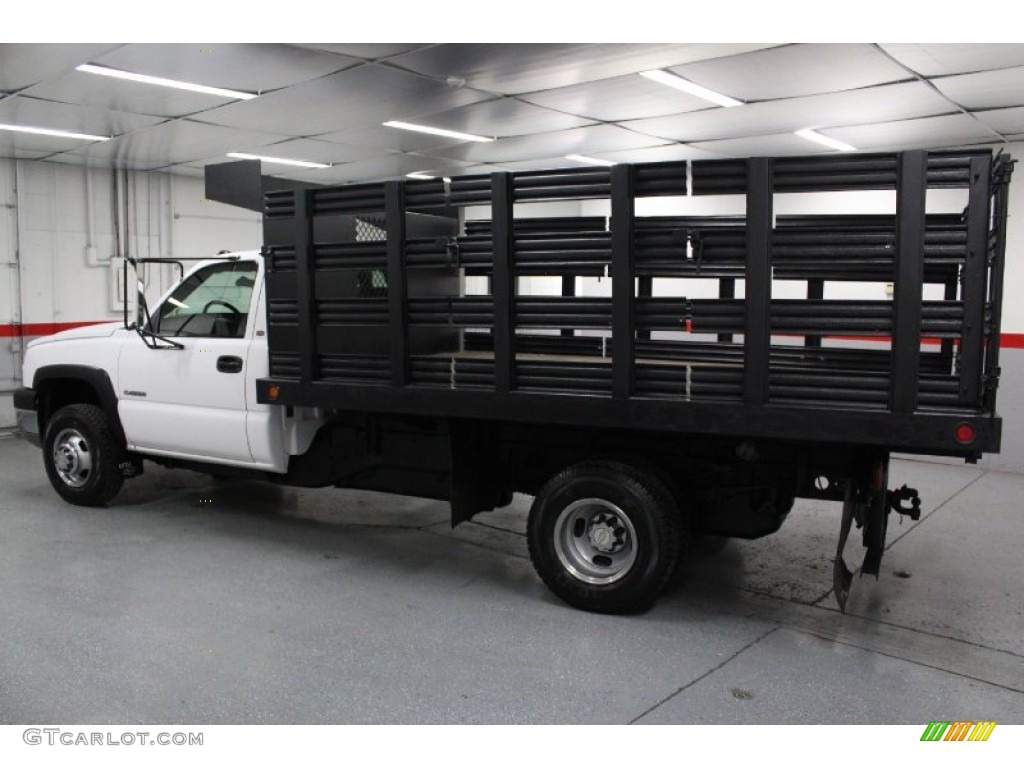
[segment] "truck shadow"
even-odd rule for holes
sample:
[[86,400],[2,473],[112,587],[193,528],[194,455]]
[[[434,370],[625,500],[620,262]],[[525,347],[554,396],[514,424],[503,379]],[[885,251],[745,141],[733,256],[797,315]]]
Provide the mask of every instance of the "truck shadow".
[[[452,530],[446,502],[340,489],[297,489],[249,479],[218,480],[196,473],[156,467],[129,484],[109,508],[136,516],[154,514],[207,533],[275,543],[289,553],[321,559],[327,566],[343,570],[357,564],[387,572],[431,577],[467,584],[483,582],[556,605],[564,605],[544,588],[534,573],[527,554],[524,533],[529,500],[519,496],[511,507],[482,514]],[[821,599],[830,589],[830,553],[821,547],[818,523],[803,521],[798,508],[787,525],[787,536],[753,542],[699,536],[685,551],[681,565],[653,610],[677,615],[692,597],[712,597],[730,611],[730,595],[751,592],[809,605]],[[808,549],[822,550],[809,556]]]

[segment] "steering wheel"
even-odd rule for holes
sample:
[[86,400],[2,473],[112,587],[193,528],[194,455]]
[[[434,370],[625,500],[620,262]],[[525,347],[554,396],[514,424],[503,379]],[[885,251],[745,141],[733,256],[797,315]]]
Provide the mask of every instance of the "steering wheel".
[[226,301],[219,299],[215,299],[208,302],[203,309],[202,314],[206,314],[212,305],[219,304],[226,307],[235,314],[241,314],[241,311]]

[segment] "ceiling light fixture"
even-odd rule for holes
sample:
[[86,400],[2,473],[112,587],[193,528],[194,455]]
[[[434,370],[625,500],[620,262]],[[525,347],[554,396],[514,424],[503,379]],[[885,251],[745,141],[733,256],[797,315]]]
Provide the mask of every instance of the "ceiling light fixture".
[[112,137],[80,133],[46,128],[0,124],[0,130],[56,137],[61,138],[68,138],[87,141],[108,141]]
[[577,154],[570,154],[565,156],[568,159],[585,164],[591,165],[610,166],[616,165],[614,161],[603,160]]
[[388,127],[440,136],[457,139],[465,141],[480,142],[491,142],[495,140],[494,138],[448,130],[434,127],[397,121],[388,121],[383,123],[383,126]]
[[137,82],[235,99],[246,100],[256,98],[258,94],[208,86],[141,74],[90,64],[85,64],[75,67],[78,71]]
[[744,105],[741,101],[705,88],[665,70],[650,70],[641,72],[640,75],[653,81],[676,89],[697,97],[724,107],[735,107]]
[[855,147],[835,139],[830,138],[810,129],[795,130],[795,134],[803,138],[836,150],[845,152],[856,151]]
[[319,169],[332,167],[333,165],[307,161],[257,155],[246,153],[231,152],[226,155],[233,158],[264,161],[264,162],[295,166],[305,168]]

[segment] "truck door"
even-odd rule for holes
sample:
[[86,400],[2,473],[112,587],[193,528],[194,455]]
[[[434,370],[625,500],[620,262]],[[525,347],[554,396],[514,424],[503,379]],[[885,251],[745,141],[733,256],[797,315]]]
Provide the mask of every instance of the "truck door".
[[122,348],[119,363],[119,412],[130,447],[141,452],[201,460],[223,461],[236,464],[253,464],[246,431],[246,363],[255,325],[250,316],[254,287],[261,278],[258,262],[251,260],[231,260],[205,266],[190,274],[153,313],[152,330],[179,343],[183,349],[150,349],[137,335],[129,339]]

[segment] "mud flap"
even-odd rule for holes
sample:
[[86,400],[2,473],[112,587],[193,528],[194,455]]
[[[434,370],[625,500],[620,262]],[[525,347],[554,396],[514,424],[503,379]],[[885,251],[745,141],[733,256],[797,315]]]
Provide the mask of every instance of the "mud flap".
[[866,552],[860,570],[862,576],[866,574],[878,577],[886,539],[888,515],[892,504],[892,495],[887,491],[888,471],[888,456],[862,464],[847,481],[839,540],[833,571],[833,589],[840,608],[844,614],[854,575],[844,560],[843,554],[854,520],[863,530],[863,542]]
[[853,523],[856,501],[855,484],[851,478],[847,483],[842,516],[840,533],[833,571],[833,591],[841,610],[844,614],[852,583],[853,574],[847,566],[843,557],[845,546]]

